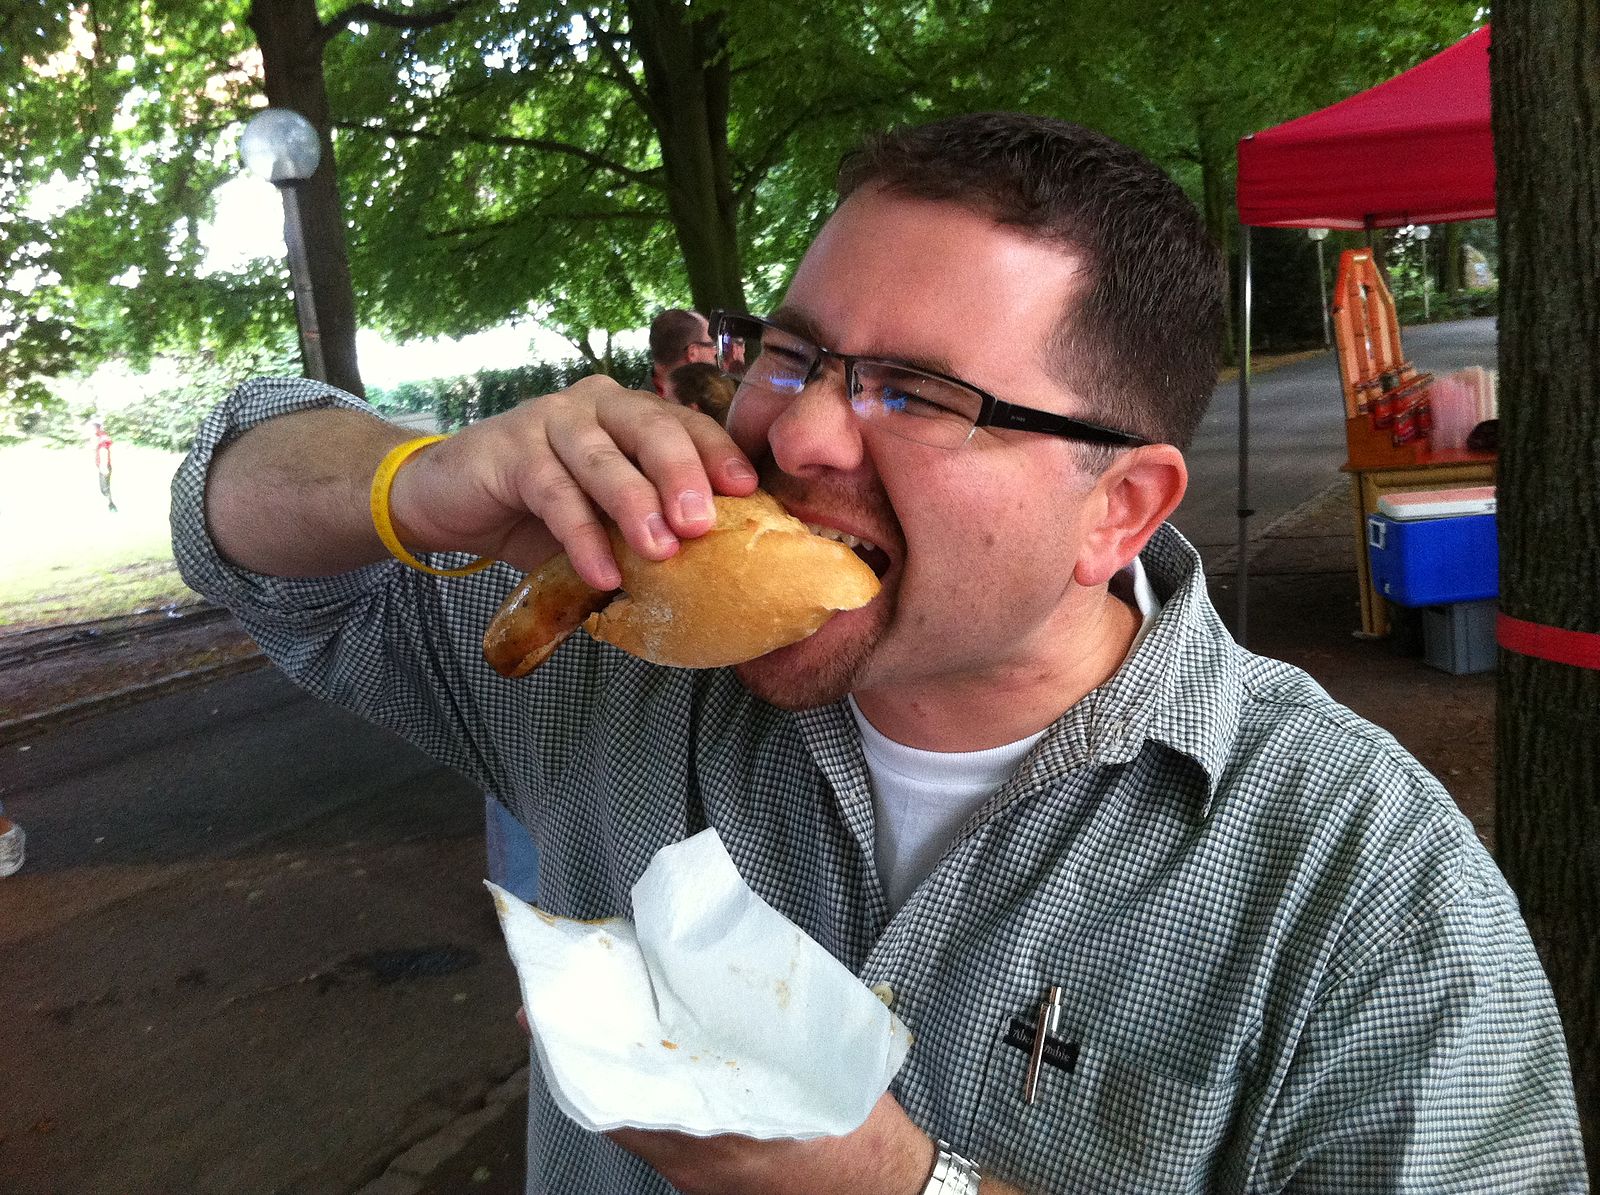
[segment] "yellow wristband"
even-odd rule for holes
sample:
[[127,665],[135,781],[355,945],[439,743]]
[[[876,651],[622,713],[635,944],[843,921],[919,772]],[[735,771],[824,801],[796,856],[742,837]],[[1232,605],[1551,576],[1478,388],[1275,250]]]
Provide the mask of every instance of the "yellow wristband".
[[406,441],[397,445],[387,453],[375,472],[370,489],[370,508],[373,525],[383,545],[396,559],[417,570],[439,577],[462,577],[481,571],[495,563],[491,558],[482,558],[469,565],[453,569],[438,569],[422,562],[401,544],[395,531],[389,508],[390,494],[394,480],[401,466],[421,449],[448,438],[443,435],[430,435]]

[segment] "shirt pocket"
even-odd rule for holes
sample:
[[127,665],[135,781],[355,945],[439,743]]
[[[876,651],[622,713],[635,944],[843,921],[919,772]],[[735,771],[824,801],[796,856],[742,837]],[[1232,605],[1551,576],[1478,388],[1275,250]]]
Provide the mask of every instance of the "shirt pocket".
[[1035,1102],[1030,1107],[1022,1099],[1030,1052],[997,1036],[990,1048],[979,1102],[968,1136],[972,1156],[999,1177],[1021,1182],[1028,1190],[1073,1195],[1080,1192],[1153,1194],[1209,1191],[1212,1161],[1228,1136],[1241,1086],[1236,1072],[1202,1084],[1178,1078],[1145,1061],[1109,1053],[1065,1027],[1056,1036],[1058,1062],[1071,1053],[1069,1042],[1079,1045],[1071,1069],[1047,1062],[1041,1069]]

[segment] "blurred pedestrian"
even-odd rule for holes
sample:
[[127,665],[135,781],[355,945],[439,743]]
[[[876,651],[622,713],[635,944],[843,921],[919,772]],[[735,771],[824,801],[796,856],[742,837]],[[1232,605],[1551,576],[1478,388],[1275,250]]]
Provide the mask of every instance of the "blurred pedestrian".
[[99,419],[92,421],[92,436],[95,464],[98,476],[100,493],[106,501],[108,511],[114,513],[118,509],[112,497],[111,489],[112,471],[112,438]]
[[684,364],[695,362],[713,363],[715,356],[715,347],[706,318],[695,311],[683,309],[666,309],[650,323],[649,341],[652,364],[652,387],[659,396],[667,397],[667,380],[673,370]]

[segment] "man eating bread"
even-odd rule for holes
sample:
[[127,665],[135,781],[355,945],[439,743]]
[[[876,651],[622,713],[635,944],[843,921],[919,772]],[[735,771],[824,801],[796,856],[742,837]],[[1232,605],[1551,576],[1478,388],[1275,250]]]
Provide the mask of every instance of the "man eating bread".
[[[915,1038],[905,1065],[865,1123],[849,1136],[802,1141],[578,1130],[534,1082],[527,1189],[537,1192],[923,1193],[1583,1190],[1583,1164],[1562,1027],[1512,894],[1446,792],[1387,735],[1335,704],[1302,672],[1238,648],[1208,601],[1197,553],[1165,521],[1185,493],[1184,453],[1215,383],[1224,275],[1198,216],[1176,185],[1139,154],[1078,126],[1036,117],[985,113],[886,133],[844,160],[837,204],[775,311],[714,315],[720,367],[741,380],[726,426],[597,377],[425,444],[328,385],[299,379],[247,383],[210,417],[174,485],[175,546],[188,583],[234,610],[275,660],[305,686],[390,727],[499,797],[533,831],[545,860],[539,904],[565,918],[627,916],[629,890],[659,848],[714,827],[746,883],[881,994]],[[844,544],[876,581],[799,638],[729,667],[672,667],[573,630],[621,592],[636,605],[645,565],[669,571],[759,486],[808,530]],[[522,676],[503,676],[484,659],[481,640],[508,593],[564,554],[572,617]],[[740,631],[741,597],[731,585],[701,618],[711,639]]]

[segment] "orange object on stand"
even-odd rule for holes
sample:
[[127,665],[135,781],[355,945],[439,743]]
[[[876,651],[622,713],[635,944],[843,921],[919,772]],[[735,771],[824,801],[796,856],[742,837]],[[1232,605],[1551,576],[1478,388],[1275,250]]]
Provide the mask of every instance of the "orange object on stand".
[[1331,311],[1345,401],[1350,468],[1394,466],[1418,463],[1428,450],[1432,423],[1428,395],[1432,374],[1418,372],[1403,354],[1394,303],[1370,249],[1352,249],[1341,254]]

